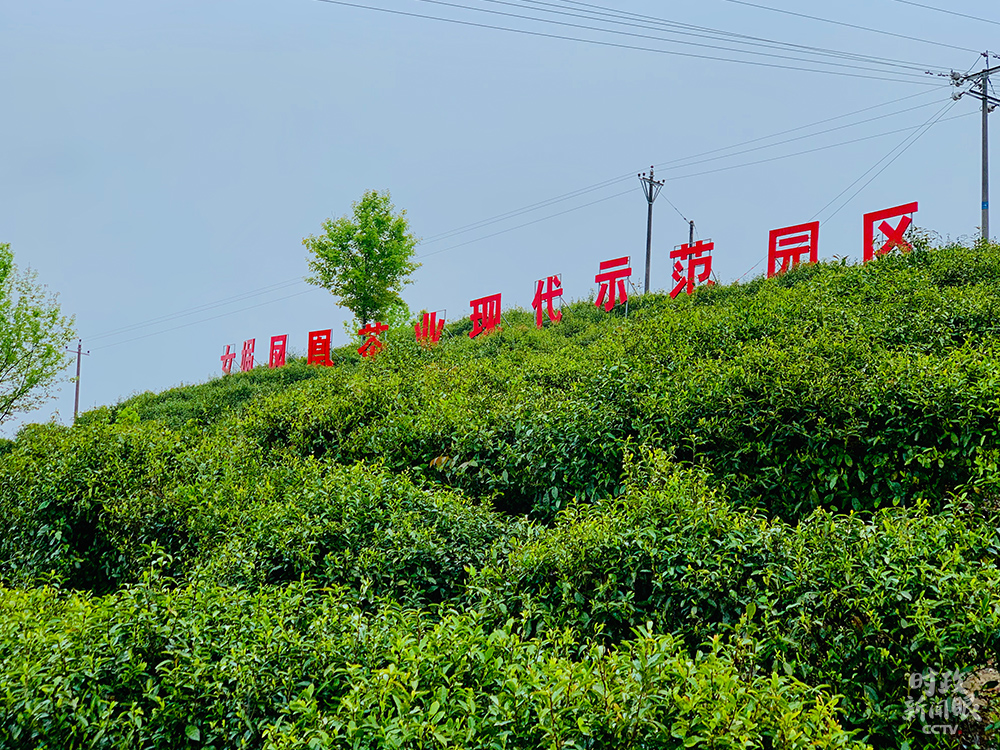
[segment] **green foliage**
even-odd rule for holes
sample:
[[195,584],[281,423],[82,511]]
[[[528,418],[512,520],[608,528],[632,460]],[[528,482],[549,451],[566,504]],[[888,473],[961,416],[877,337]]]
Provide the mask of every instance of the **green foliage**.
[[14,259],[9,244],[0,243],[0,423],[15,414],[32,410],[49,398],[49,390],[57,381],[69,361],[65,349],[74,336],[72,318],[63,316],[54,295],[49,293],[37,282],[37,275],[32,271],[19,271],[14,265]]
[[407,277],[420,265],[412,260],[417,239],[409,232],[404,210],[395,215],[389,193],[371,190],[364,193],[360,200],[352,204],[352,215],[324,221],[322,235],[306,237],[303,242],[313,256],[308,265],[314,275],[306,280],[327,289],[339,298],[338,304],[351,310],[362,326],[375,320],[383,313],[406,306],[399,295],[404,284],[410,283]]
[[[387,347],[370,361],[345,346],[328,369],[293,362],[133,399],[83,415],[73,429],[34,425],[0,447],[0,747],[546,747],[841,747],[949,747],[952,738],[927,736],[904,712],[909,673],[995,667],[1000,645],[1000,397],[1000,246],[930,248],[919,242],[916,250],[857,267],[841,263],[802,266],[777,278],[703,289],[682,300],[647,294],[609,315],[585,300],[565,306],[563,322],[538,331],[526,311],[507,310],[501,331],[470,341],[468,319],[451,323],[437,347],[423,348],[404,327],[386,333]],[[964,745],[988,747],[1000,713],[987,689],[982,721],[962,723]]]
[[615,652],[595,644],[580,654],[569,633],[553,639],[523,640],[511,624],[488,629],[477,614],[446,611],[436,618],[389,603],[364,611],[333,591],[297,584],[254,592],[205,584],[174,587],[159,576],[156,556],[142,583],[101,599],[42,588],[26,591],[0,589],[0,712],[8,719],[0,731],[3,746],[46,748],[384,748],[552,748],[862,748],[837,724],[837,698],[785,676],[755,672],[752,642],[746,639],[728,645],[717,637],[690,655],[674,637],[638,630],[635,640]]

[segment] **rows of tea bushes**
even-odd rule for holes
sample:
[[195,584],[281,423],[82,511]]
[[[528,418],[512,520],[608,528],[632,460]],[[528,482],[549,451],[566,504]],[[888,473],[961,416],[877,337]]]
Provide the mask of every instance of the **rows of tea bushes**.
[[[334,368],[316,368],[297,361],[136,398],[82,415],[76,426],[30,425],[0,451],[0,748],[366,748],[959,747],[953,735],[931,735],[906,709],[910,675],[934,670],[988,673],[1000,644],[1000,439],[999,246],[927,248],[857,267],[839,263],[802,267],[776,279],[702,289],[687,300],[649,294],[610,316],[586,301],[566,305],[562,324],[539,330],[523,311],[506,312],[502,331],[470,341],[466,321],[450,325],[439,347],[423,349],[406,330],[392,331],[380,356],[364,361],[349,347],[336,351]],[[987,683],[978,717],[960,720],[963,746],[990,746],[991,722],[1000,721]]]

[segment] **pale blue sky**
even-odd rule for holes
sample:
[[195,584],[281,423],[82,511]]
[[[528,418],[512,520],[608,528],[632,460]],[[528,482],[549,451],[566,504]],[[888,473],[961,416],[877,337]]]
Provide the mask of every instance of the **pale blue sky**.
[[[447,308],[449,320],[468,315],[468,300],[501,291],[505,305],[530,306],[534,279],[561,272],[567,297],[586,296],[600,261],[629,253],[641,289],[647,208],[635,174],[653,163],[667,183],[655,207],[652,287],[669,285],[668,251],[686,239],[687,228],[667,199],[716,243],[714,269],[721,282],[739,279],[765,257],[768,229],[821,218],[820,255],[860,258],[863,212],[918,200],[916,224],[949,237],[973,235],[979,223],[980,123],[975,100],[963,99],[850,202],[867,177],[825,210],[828,203],[916,131],[887,132],[923,125],[951,101],[947,81],[920,72],[978,67],[975,51],[1000,47],[1000,24],[940,13],[897,0],[831,2],[760,0],[759,4],[930,40],[938,44],[901,39],[720,0],[662,3],[634,0],[613,5],[616,10],[785,42],[905,61],[915,68],[835,69],[888,81],[764,67],[513,33],[308,0],[5,1],[0,3],[0,87],[4,103],[0,124],[0,241],[11,242],[18,264],[32,266],[76,319],[85,346],[82,406],[113,403],[131,394],[204,380],[218,372],[221,351],[254,336],[263,359],[270,335],[289,333],[289,348],[303,352],[309,330],[332,327],[339,345],[346,314],[327,293],[294,281],[307,271],[302,237],[319,231],[323,219],[344,214],[365,189],[390,189],[396,206],[407,210],[424,262],[404,295],[413,310]],[[406,12],[708,56],[751,59],[729,39],[679,38],[724,48],[708,49],[485,14],[454,5],[542,17],[543,12],[485,0],[436,5],[423,0],[366,0],[363,4]],[[747,149],[805,135],[799,140],[682,168],[670,162],[896,100],[894,104],[748,145]],[[564,201],[440,240],[439,235],[618,177],[626,178]],[[927,0],[928,4],[1000,22],[996,2]],[[30,420],[71,419],[74,393],[69,385]],[[254,296],[109,336],[102,334],[250,293]],[[866,140],[751,166],[739,165],[861,138]],[[620,31],[660,36],[649,20],[635,18]],[[821,66],[763,56],[761,62],[800,68]],[[596,10],[555,0],[564,14]],[[756,50],[801,58],[801,52],[760,47]],[[592,26],[596,22],[560,15],[553,20]],[[840,63],[872,68],[872,63],[840,58]]]

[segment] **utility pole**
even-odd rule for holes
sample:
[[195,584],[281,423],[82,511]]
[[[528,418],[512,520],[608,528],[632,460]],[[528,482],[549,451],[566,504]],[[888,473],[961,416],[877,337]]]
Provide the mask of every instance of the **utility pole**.
[[647,233],[645,268],[645,274],[644,293],[648,293],[650,286],[651,260],[651,240],[653,209],[653,204],[660,191],[665,181],[656,181],[654,178],[654,171],[652,165],[647,177],[645,172],[638,175],[648,204]]
[[90,354],[89,349],[86,353],[82,351],[82,340],[78,340],[78,346],[75,351],[76,355],[76,367],[75,390],[74,415],[73,422],[76,422],[79,410],[80,390],[81,361],[82,356]]
[[1000,103],[1000,99],[990,94],[989,79],[991,74],[1000,72],[1000,66],[989,67],[989,53],[984,51],[983,56],[987,59],[983,70],[974,74],[962,75],[952,70],[951,75],[952,86],[961,87],[973,81],[973,86],[967,90],[953,93],[952,97],[955,101],[967,95],[980,100],[982,108],[982,171],[981,236],[984,241],[989,240],[989,164],[988,141],[988,115]]
[[695,224],[693,220],[689,220],[689,242],[688,244],[691,248],[694,244],[694,232]]

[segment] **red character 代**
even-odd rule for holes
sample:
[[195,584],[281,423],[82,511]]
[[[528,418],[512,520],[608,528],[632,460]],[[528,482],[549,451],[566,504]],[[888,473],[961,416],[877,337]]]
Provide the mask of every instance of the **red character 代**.
[[241,362],[240,367],[242,373],[250,370],[254,367],[254,359],[255,339],[251,339],[244,342],[241,357]]
[[801,263],[808,254],[808,263],[816,263],[818,259],[818,247],[819,221],[807,223],[769,231],[768,270],[767,274],[768,278],[785,272]]
[[629,266],[630,256],[601,262],[599,268],[600,272],[595,276],[595,280],[600,286],[595,305],[600,307],[607,296],[607,301],[604,305],[605,312],[610,312],[616,304],[616,296],[615,291],[617,286],[618,301],[622,303],[628,302],[625,284],[625,280],[631,276],[632,270]]
[[[918,210],[918,202],[910,203],[864,215],[864,263],[869,261],[888,252],[895,247],[899,247],[903,252],[909,252],[913,248],[904,238],[904,233],[912,224],[912,214]],[[883,234],[886,239],[879,249],[874,248],[875,241],[874,237],[876,228]],[[887,220],[900,216],[900,220],[894,228]]]
[[230,374],[233,362],[236,356],[235,352],[230,352],[231,346],[226,344],[226,351],[220,358],[222,365],[222,370],[224,374]]
[[313,331],[309,333],[308,340],[308,347],[307,364],[325,366],[332,366],[333,364],[330,358],[330,349],[332,341],[332,329]]
[[380,334],[388,330],[389,326],[379,322],[367,325],[357,332],[359,336],[363,336],[367,337],[364,343],[358,349],[358,353],[364,357],[373,357],[377,352],[383,348],[383,343],[377,338]]
[[488,332],[498,328],[501,321],[501,293],[470,301],[473,311],[470,317],[473,323],[473,328],[469,335],[471,339],[484,332]]
[[[692,295],[696,281],[700,282],[707,281],[708,286],[715,283],[710,280],[711,270],[711,252],[714,248],[714,242],[700,240],[693,245],[684,244],[670,253],[670,259],[676,259],[673,270],[673,280],[678,283],[670,293],[670,298],[675,298],[681,291],[686,289],[687,294]],[[684,266],[685,260],[687,264],[686,272]],[[701,272],[697,273],[700,266],[702,268]]]
[[416,340],[424,346],[432,346],[439,341],[445,324],[444,315],[439,321],[437,318],[437,313],[425,313],[423,315],[422,324],[414,324]]
[[269,368],[272,369],[285,366],[286,356],[287,334],[280,336],[274,336],[271,338],[270,345]]
[[554,310],[553,299],[563,295],[560,276],[556,275],[536,282],[536,292],[532,304],[536,318],[536,326],[541,330],[543,322],[543,304],[551,322],[556,323],[561,322],[562,312]]

